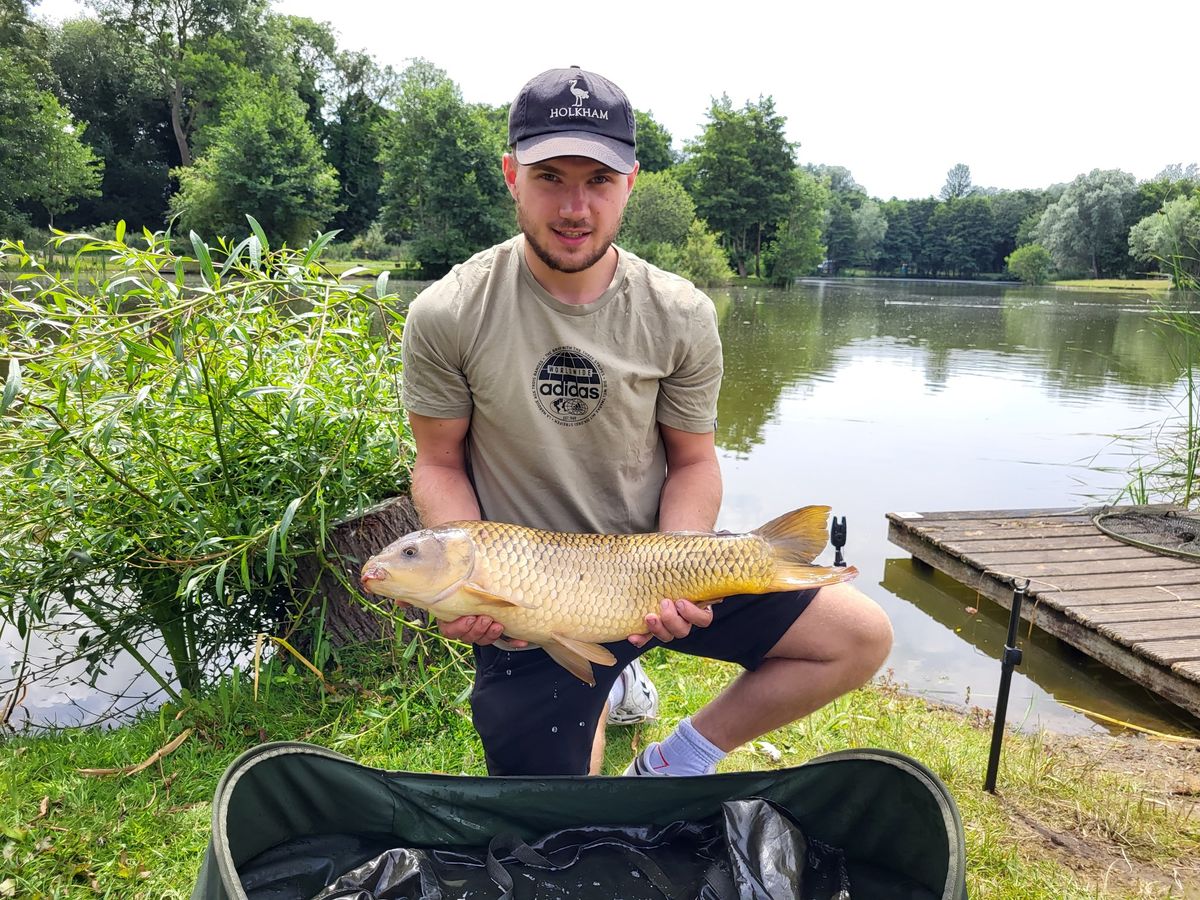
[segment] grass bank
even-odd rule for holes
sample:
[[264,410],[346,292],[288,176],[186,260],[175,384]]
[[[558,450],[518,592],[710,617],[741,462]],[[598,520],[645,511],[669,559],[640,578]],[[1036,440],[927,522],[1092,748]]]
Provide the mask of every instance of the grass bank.
[[[453,670],[416,676],[393,666],[386,654],[364,655],[339,672],[325,691],[307,674],[271,669],[255,701],[248,680],[229,680],[211,700],[179,711],[168,707],[114,731],[72,730],[44,737],[8,739],[0,748],[0,898],[188,898],[209,834],[210,800],[220,774],[240,752],[265,740],[296,739],[328,746],[370,765],[409,770],[480,774],[486,771],[465,703],[453,701],[467,688],[462,674]],[[1187,897],[1200,890],[1200,821],[1195,802],[1161,779],[1162,765],[1140,773],[1110,769],[1098,749],[1117,746],[1106,741],[1082,749],[1041,738],[1009,737],[995,797],[980,791],[991,732],[986,717],[937,708],[884,683],[850,694],[803,722],[767,736],[773,750],[756,744],[731,754],[723,769],[763,769],[798,764],[818,754],[849,747],[887,747],[922,760],[947,782],[959,803],[966,829],[971,898]],[[731,667],[656,652],[647,659],[663,703],[663,723],[610,729],[604,770],[618,774],[644,742],[664,736],[675,719],[702,704],[732,676]],[[179,748],[133,775],[89,776],[78,770],[123,767],[145,760],[190,728]],[[1172,751],[1140,743],[1140,750],[1152,760]]]
[[1051,282],[1049,286],[1097,291],[1131,291],[1156,294],[1172,290],[1172,281],[1168,278],[1148,278],[1146,279],[1078,279],[1058,280]]

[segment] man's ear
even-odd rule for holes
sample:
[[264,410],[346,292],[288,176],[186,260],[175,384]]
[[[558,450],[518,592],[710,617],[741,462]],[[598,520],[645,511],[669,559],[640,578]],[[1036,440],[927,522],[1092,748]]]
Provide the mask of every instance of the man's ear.
[[516,197],[516,179],[519,165],[516,160],[514,155],[510,153],[505,153],[502,158],[502,164],[504,179],[507,187],[514,198]]
[[632,192],[637,175],[640,170],[640,163],[635,161],[635,164],[633,170],[625,176],[627,180],[627,198]]

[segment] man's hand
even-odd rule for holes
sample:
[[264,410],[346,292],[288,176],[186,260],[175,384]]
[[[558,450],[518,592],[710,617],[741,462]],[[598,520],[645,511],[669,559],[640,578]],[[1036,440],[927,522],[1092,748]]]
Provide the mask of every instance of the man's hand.
[[714,614],[710,603],[703,608],[686,599],[670,600],[664,599],[660,605],[660,612],[647,614],[645,620],[649,634],[635,634],[628,637],[629,642],[640,648],[654,638],[666,643],[687,636],[693,627],[706,627],[711,624]]
[[[466,616],[438,622],[438,629],[444,637],[482,646],[490,645],[503,637],[504,626],[490,617],[482,616]],[[510,644],[517,649],[528,646],[528,641],[508,639]]]

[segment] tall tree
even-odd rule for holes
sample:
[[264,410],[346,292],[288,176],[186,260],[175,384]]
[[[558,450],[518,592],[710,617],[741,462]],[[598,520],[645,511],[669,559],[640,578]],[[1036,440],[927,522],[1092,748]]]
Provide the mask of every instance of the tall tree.
[[677,154],[672,150],[672,138],[667,129],[654,119],[652,113],[634,110],[636,131],[637,157],[641,172],[655,172],[668,170],[678,162]]
[[857,229],[854,219],[854,214],[868,198],[865,190],[856,182],[848,169],[839,166],[819,165],[806,165],[804,170],[820,180],[825,187],[828,197],[822,229],[827,255],[826,269],[831,274],[836,274],[842,269],[852,264],[857,252]]
[[874,200],[868,199],[851,215],[855,232],[855,261],[874,270],[877,269],[879,250],[888,229],[888,221],[879,203]]
[[679,244],[686,240],[692,222],[696,216],[695,204],[680,182],[668,172],[640,172],[625,210],[620,235],[622,245],[643,256],[649,257],[646,251],[653,245],[658,243]]
[[939,194],[940,200],[949,201],[970,196],[977,191],[972,184],[971,176],[969,167],[962,163],[957,163],[947,173],[947,178]]
[[1189,197],[1179,197],[1165,203],[1160,211],[1141,220],[1130,230],[1129,239],[1130,252],[1137,260],[1159,264],[1160,268],[1177,276],[1186,275],[1200,280],[1200,193]]
[[337,72],[332,98],[334,102],[333,112],[325,130],[327,158],[339,173],[340,186],[339,205],[342,209],[335,217],[333,225],[350,235],[363,234],[379,215],[383,173],[379,158],[382,147],[381,134],[388,115],[383,101],[393,89],[397,77],[390,67],[380,68],[368,54],[348,51],[338,57]]
[[753,256],[755,276],[761,274],[761,247],[770,239],[777,223],[786,215],[788,200],[792,193],[795,147],[784,134],[786,118],[776,112],[773,99],[769,97],[746,103],[741,110],[735,110],[728,96],[713,101],[708,114],[708,122],[700,138],[690,146],[689,169],[698,212],[709,226],[721,234],[723,243],[740,274],[746,274],[748,261]]
[[247,232],[245,213],[257,218],[272,241],[284,240],[296,247],[312,239],[334,214],[337,191],[336,171],[326,163],[321,149],[306,120],[304,103],[292,92],[271,81],[246,94],[237,105],[227,108],[223,123],[213,126],[205,141],[207,149],[191,167],[179,169],[180,189],[170,203],[184,228],[200,231],[207,238],[223,235],[232,238]]
[[105,163],[99,197],[81,200],[75,213],[64,218],[76,227],[125,219],[135,228],[144,225],[156,230],[165,222],[168,198],[171,192],[170,167],[178,163],[166,101],[156,92],[149,56],[142,45],[124,40],[118,32],[94,19],[82,18],[65,22],[51,34],[49,58],[60,85],[60,95],[76,119],[88,123],[81,137]]
[[39,88],[34,76],[21,65],[11,51],[0,48],[0,70],[6,74],[0,80],[0,225],[13,230],[24,217],[23,212],[39,207],[46,212],[48,224],[53,225],[55,215],[70,209],[75,198],[96,194],[102,166],[89,147],[79,141],[78,126],[50,91]]
[[822,180],[801,169],[794,169],[793,174],[793,186],[788,201],[788,211],[776,227],[773,240],[766,254],[769,277],[775,284],[788,285],[797,277],[813,272],[825,256],[826,251],[821,232],[824,210],[828,200],[828,193]]
[[1134,176],[1119,170],[1097,170],[1076,178],[1064,191],[1060,199],[1045,210],[1035,231],[1036,240],[1050,251],[1058,268],[1067,271],[1089,271],[1094,279],[1105,272],[1123,272],[1129,263],[1126,244],[1137,184]]
[[168,104],[171,126],[181,164],[188,167],[193,161],[192,140],[205,104],[211,104],[218,93],[211,84],[200,90],[197,85],[213,78],[214,70],[219,70],[231,54],[246,54],[247,40],[254,31],[261,33],[262,5],[256,0],[89,0],[102,20],[146,48],[152,61],[157,89]]
[[445,273],[454,264],[512,233],[513,213],[511,200],[504,184],[499,162],[504,148],[488,110],[472,107],[463,102],[459,88],[444,72],[425,60],[416,60],[401,74],[394,112],[384,131],[382,201],[381,215],[385,226],[393,233],[411,241],[412,253],[430,275]]

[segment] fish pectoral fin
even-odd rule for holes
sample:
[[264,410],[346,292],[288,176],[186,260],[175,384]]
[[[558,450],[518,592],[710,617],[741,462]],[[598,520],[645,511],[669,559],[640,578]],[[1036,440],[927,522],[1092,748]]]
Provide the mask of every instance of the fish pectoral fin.
[[465,582],[461,585],[461,589],[469,593],[478,599],[486,603],[491,603],[505,606],[506,607],[520,607],[528,605],[521,603],[511,598],[507,598],[496,594],[485,589],[476,584],[469,582]]
[[561,644],[565,646],[573,652],[593,663],[609,666],[615,665],[616,659],[610,651],[601,645],[595,643],[577,640],[558,633],[552,632],[552,636]]
[[557,640],[550,640],[540,646],[552,659],[582,681],[594,687],[596,682],[591,665],[584,657]]

